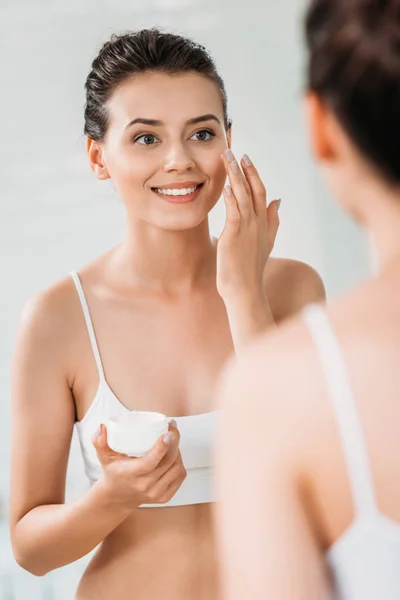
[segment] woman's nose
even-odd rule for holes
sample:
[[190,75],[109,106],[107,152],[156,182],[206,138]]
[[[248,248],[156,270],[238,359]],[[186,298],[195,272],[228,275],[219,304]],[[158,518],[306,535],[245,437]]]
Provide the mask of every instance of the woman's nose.
[[176,171],[187,171],[195,166],[194,160],[187,151],[187,149],[182,145],[174,145],[169,148],[168,152],[165,156],[164,161],[163,168],[165,172]]

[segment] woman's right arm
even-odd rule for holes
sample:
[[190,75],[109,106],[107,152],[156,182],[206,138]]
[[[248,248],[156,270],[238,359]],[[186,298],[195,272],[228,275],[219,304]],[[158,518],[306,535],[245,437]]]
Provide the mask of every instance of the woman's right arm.
[[184,479],[178,446],[179,433],[173,432],[174,439],[169,446],[159,441],[148,455],[135,464],[133,459],[112,462],[100,479],[79,499],[65,504],[66,473],[75,417],[75,408],[66,366],[67,360],[65,345],[66,312],[59,307],[50,293],[30,302],[23,312],[16,341],[12,373],[12,438],[11,461],[10,522],[11,541],[15,558],[24,569],[39,576],[81,558],[92,550],[112,531],[150,497],[155,501],[166,501],[165,486],[174,493]]
[[22,314],[14,354],[11,389],[12,405],[11,411],[12,427],[10,513],[10,528],[13,551],[17,562],[25,569],[36,575],[43,575],[49,571],[79,559],[99,544],[128,514],[120,506],[110,510],[107,493],[101,480],[83,496],[74,502],[64,504],[67,466],[75,417],[74,403],[66,371],[65,319],[59,305],[60,291],[46,293],[28,303]]

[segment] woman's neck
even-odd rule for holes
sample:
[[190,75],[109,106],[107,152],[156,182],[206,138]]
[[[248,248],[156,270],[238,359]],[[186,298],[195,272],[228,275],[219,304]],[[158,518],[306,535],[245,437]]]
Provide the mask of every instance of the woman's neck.
[[207,282],[216,281],[216,240],[210,236],[208,218],[199,225],[190,229],[175,231],[158,228],[141,221],[129,224],[125,240],[116,250],[112,259],[114,272],[120,272],[123,280],[133,286],[140,286],[156,292],[174,295],[184,294],[202,286]]
[[372,246],[372,251],[376,269],[380,274],[395,261],[400,260],[400,190],[389,189],[385,186],[374,188],[373,186],[365,191],[364,200],[365,209],[363,219],[363,224],[370,233]]

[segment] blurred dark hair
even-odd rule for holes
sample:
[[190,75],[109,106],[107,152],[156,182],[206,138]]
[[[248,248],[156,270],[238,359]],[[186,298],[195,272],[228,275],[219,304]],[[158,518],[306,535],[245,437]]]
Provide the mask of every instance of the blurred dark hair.
[[306,16],[305,30],[309,52],[308,77],[308,87],[326,101],[343,127],[363,154],[376,166],[384,177],[394,184],[400,184],[400,0],[312,0]]
[[231,124],[227,114],[227,96],[223,80],[218,73],[213,59],[206,48],[185,37],[178,35],[164,32],[156,28],[130,32],[120,35],[114,35],[103,46],[92,64],[92,69],[85,82],[86,98],[84,134],[95,141],[103,141],[107,132],[108,124],[107,102],[119,84],[131,76],[151,72],[161,72],[173,75],[181,73],[194,72],[201,74],[216,82],[219,88],[222,100],[226,131]]

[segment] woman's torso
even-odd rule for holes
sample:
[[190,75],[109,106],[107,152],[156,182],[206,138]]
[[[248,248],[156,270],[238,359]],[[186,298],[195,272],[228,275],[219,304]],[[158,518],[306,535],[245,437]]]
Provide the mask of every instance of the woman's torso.
[[[216,411],[212,390],[218,374],[233,347],[224,304],[214,287],[186,294],[183,300],[162,298],[141,292],[120,295],[113,293],[103,285],[96,269],[80,270],[80,277],[90,311],[107,383],[114,396],[128,409],[157,411],[172,416],[202,415]],[[77,599],[133,598],[150,600],[158,598],[211,600],[218,597],[218,579],[212,523],[212,502],[191,505],[156,508],[142,508],[111,533],[99,547],[84,574],[76,595]],[[78,421],[82,421],[93,402],[100,382],[83,315],[77,312],[77,359],[73,390]]]
[[107,600],[114,598],[125,600],[154,600],[161,597],[167,600],[211,600],[220,598],[218,581],[219,573],[212,521],[212,503],[155,509],[151,508],[143,508],[113,531],[102,543],[89,564],[80,582],[76,595],[76,600]]
[[[136,289],[111,289],[104,281],[105,267],[112,251],[78,272],[90,311],[107,383],[114,397],[128,409],[157,411],[172,416],[198,415],[215,411],[213,388],[221,368],[234,349],[225,305],[216,288],[215,276],[206,284],[192,292],[183,293],[180,299]],[[142,509],[112,532],[97,549],[82,578],[76,596],[77,600],[125,599],[152,600],[162,596],[167,600],[211,600],[219,598],[218,571],[213,525],[213,503],[201,503],[192,505]],[[68,325],[67,358],[75,403],[77,420],[82,421],[92,404],[99,386],[99,375],[89,338],[83,313],[72,278],[67,279],[65,297],[65,321]],[[272,312],[276,321],[283,319],[290,310],[292,294],[290,285],[299,263],[282,259],[269,259],[265,280]]]

